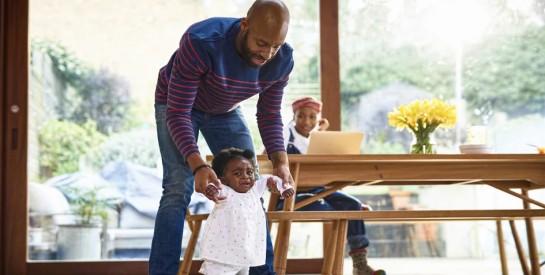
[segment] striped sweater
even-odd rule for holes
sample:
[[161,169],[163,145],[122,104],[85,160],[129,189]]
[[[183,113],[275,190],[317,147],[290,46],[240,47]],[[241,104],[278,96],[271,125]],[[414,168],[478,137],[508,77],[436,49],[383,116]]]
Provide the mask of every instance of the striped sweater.
[[199,152],[192,127],[191,120],[191,110],[194,109],[209,114],[221,114],[234,110],[240,102],[253,96],[259,94],[256,117],[259,130],[268,154],[279,151],[285,151],[284,147],[282,118],[280,111],[284,88],[288,84],[289,75],[294,65],[292,54],[293,50],[287,43],[281,47],[276,56],[262,67],[257,68],[251,67],[238,55],[235,45],[235,39],[240,28],[240,19],[232,18],[211,18],[191,25],[182,37],[178,48],[171,57],[167,65],[160,69],[155,95],[155,104],[167,104],[166,119],[169,130],[177,147],[186,160],[192,153]]

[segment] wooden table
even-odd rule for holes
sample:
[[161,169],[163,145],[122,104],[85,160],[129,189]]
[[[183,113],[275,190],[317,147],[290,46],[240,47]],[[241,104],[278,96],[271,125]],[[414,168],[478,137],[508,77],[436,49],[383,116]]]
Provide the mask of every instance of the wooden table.
[[[295,181],[295,187],[305,187],[328,186],[328,190],[309,201],[301,201],[295,205],[293,197],[286,201],[284,211],[292,211],[344,187],[355,185],[386,185],[390,186],[413,185],[468,185],[483,184],[488,185],[522,200],[522,209],[490,210],[455,210],[415,211],[405,210],[401,213],[397,211],[374,211],[370,213],[362,213],[360,217],[366,220],[389,220],[418,221],[430,219],[437,220],[486,220],[495,219],[499,222],[503,219],[512,221],[517,218],[525,220],[532,274],[540,274],[538,254],[532,221],[532,217],[545,217],[544,203],[531,199],[528,195],[529,190],[545,188],[545,155],[529,154],[482,154],[422,155],[405,154],[401,155],[289,155],[290,169]],[[278,274],[285,274],[291,221],[280,221],[275,246],[275,268]],[[260,174],[272,174],[271,164],[266,156],[260,155],[258,159]],[[500,246],[502,270],[507,270],[504,266],[505,254]],[[530,209],[530,203],[542,208],[540,209]],[[515,188],[522,191],[515,192]]]

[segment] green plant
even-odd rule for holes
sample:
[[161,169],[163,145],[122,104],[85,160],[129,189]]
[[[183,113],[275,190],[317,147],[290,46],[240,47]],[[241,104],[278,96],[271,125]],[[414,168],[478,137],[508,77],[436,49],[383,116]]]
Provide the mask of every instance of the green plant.
[[[104,223],[108,221],[110,207],[117,203],[116,199],[103,196],[102,197],[100,192],[103,187],[99,186],[88,187],[90,188],[74,187],[65,187],[65,192],[69,198],[69,202],[72,209],[72,214],[76,215],[78,219],[76,220],[77,224],[86,225],[100,223]],[[101,218],[98,221],[97,218]]]
[[78,171],[80,158],[88,152],[96,149],[106,138],[103,134],[99,133],[96,129],[96,124],[92,121],[88,121],[82,126],[67,121],[49,120],[38,133],[40,157],[39,155],[41,172],[41,176],[47,178],[54,176]]
[[33,39],[31,45],[31,51],[39,51],[48,55],[51,59],[55,73],[65,83],[77,89],[90,71],[90,67],[72,52],[62,45],[60,43],[48,40]]
[[159,158],[159,148],[157,142],[156,132],[151,129],[138,129],[132,131],[115,134],[111,136],[94,151],[90,152],[88,158],[93,166],[99,169],[113,161],[128,161],[132,163],[152,168],[157,167],[157,161]]

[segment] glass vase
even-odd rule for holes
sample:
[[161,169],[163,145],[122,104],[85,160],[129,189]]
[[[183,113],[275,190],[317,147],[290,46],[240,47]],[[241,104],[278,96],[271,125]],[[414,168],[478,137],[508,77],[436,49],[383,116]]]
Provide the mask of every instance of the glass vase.
[[420,135],[414,134],[414,138],[411,147],[411,154],[435,154],[435,150],[434,145],[430,140],[430,136],[428,135]]

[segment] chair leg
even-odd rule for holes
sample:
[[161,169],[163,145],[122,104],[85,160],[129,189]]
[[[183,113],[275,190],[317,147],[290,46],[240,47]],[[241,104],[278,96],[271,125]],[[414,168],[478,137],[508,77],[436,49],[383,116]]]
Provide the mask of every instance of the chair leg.
[[291,228],[291,220],[287,220],[279,222],[277,234],[274,249],[274,268],[278,275],[282,275],[286,274],[286,268],[289,239]]
[[327,248],[324,252],[324,258],[322,270],[322,275],[328,275],[332,274],[333,270],[336,252],[338,236],[340,229],[340,224],[339,220],[333,221],[332,230],[331,234],[328,237]]
[[188,245],[185,251],[183,259],[178,271],[177,275],[185,275],[190,274],[190,272],[192,261],[194,254],[201,227],[202,221],[198,220],[199,221],[195,221],[193,225],[193,229],[191,235]]
[[322,235],[323,241],[323,252],[325,256],[325,253],[327,248],[329,237],[330,235],[331,237],[332,227],[332,222],[328,221],[324,221],[323,224],[323,237]]
[[[279,201],[279,196],[276,194],[271,193],[270,195],[269,204],[267,208],[267,211],[276,211],[276,208]],[[271,232],[272,226],[273,223],[270,220],[268,223],[268,231]]]
[[336,244],[336,251],[334,261],[333,270],[333,274],[336,275],[342,275],[343,273],[344,262],[344,258],[346,242],[347,228],[348,224],[348,220],[340,220],[339,223],[339,229],[336,235],[337,236],[331,236],[336,238],[337,239]]

